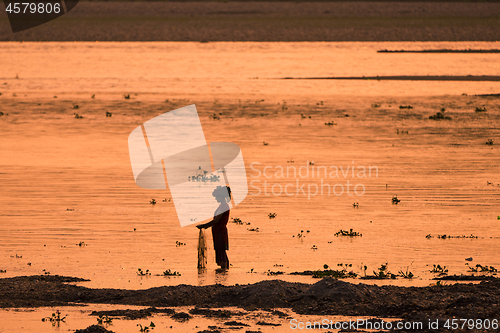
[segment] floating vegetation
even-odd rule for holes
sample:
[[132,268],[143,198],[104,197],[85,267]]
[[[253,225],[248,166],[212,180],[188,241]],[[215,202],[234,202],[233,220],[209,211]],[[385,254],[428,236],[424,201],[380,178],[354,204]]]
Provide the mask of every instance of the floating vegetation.
[[339,237],[339,236],[354,237],[361,237],[362,235],[361,233],[353,231],[353,229],[351,229],[348,231],[342,229],[335,233],[334,236]]
[[268,143],[264,141],[263,140],[263,145],[266,146],[270,145],[268,144],[270,143]]
[[79,105],[74,103],[73,102],[73,107],[72,108],[76,110],[79,109]]
[[268,216],[270,219],[274,219],[277,215],[277,213],[269,213]]
[[397,198],[397,194],[396,196],[392,197],[392,204],[397,204],[395,205],[399,204],[399,203],[401,200]]
[[352,204],[353,208],[359,208],[359,204],[360,203],[356,202]]
[[430,273],[437,274],[440,276],[446,275],[448,274],[448,270],[447,266],[442,266],[438,264],[439,265],[434,264],[433,267],[434,268],[430,270]]
[[74,115],[76,119],[80,119],[85,118],[83,116],[78,114],[79,113],[74,113]]
[[182,242],[177,241],[176,242],[176,247],[184,246],[187,244]]
[[377,104],[375,103],[370,105],[372,106],[370,107],[374,108],[378,108],[382,105],[381,104]]
[[493,140],[492,139],[488,139],[485,144],[488,145],[493,145]]
[[172,272],[170,269],[165,270],[162,274],[164,276],[181,276],[181,274],[179,272],[175,271]]
[[6,273],[6,270],[1,270],[0,268],[0,273]]
[[401,270],[398,272],[400,276],[406,279],[414,279],[412,278],[416,277],[410,270],[409,272],[409,268],[408,265],[406,271],[403,271]]
[[88,245],[89,244],[87,244],[83,241],[81,241],[77,244],[76,245],[80,247],[84,247]]
[[130,99],[130,94],[125,94],[123,95],[124,99]]
[[112,324],[112,320],[114,319],[108,317],[107,315],[102,315],[101,313],[97,319],[97,321],[98,325],[102,325],[106,324],[107,325]]
[[[441,235],[434,236],[439,239],[452,239],[450,238],[459,239],[478,239],[479,237],[472,234],[470,235],[460,235],[456,236],[443,234]],[[426,235],[427,240],[435,237],[430,234]]]
[[161,201],[166,202],[170,202],[171,201],[170,197],[169,199],[166,198]]
[[247,231],[259,232],[260,231],[259,228],[251,228],[246,230],[249,230]]
[[151,275],[151,274],[148,269],[145,271],[144,271],[140,268],[138,268],[137,275],[142,276],[146,276]]
[[152,321],[149,325],[143,326],[140,324],[138,324],[136,325],[140,327],[140,332],[149,332],[150,329],[154,329],[155,327],[155,325]]
[[153,199],[155,198],[151,199],[150,204],[152,205],[156,205],[157,203],[155,199]]
[[268,270],[267,273],[268,276],[282,275],[285,273],[282,271],[274,271]]
[[42,318],[42,322],[48,321],[52,323],[53,326],[61,324],[59,323],[61,322],[65,322],[66,316],[62,317],[61,318],[61,314],[59,310],[58,309],[55,313],[51,313],[53,314],[49,317],[46,317]]
[[286,101],[283,101],[282,107],[282,111],[288,110],[288,108],[286,104]]
[[436,120],[451,120],[452,118],[452,117],[444,115],[444,111],[440,112],[437,112],[435,115],[429,116],[429,119]]
[[396,279],[397,276],[396,275],[391,273],[388,269],[388,263],[384,263],[386,264],[382,264],[378,269],[378,271],[373,271],[373,276],[368,276],[364,278],[379,279]]
[[484,107],[476,107],[475,110],[475,112],[485,112],[488,110]]
[[220,120],[220,117],[216,114],[215,113],[210,117],[214,120]]
[[411,105],[401,105],[400,104],[399,109],[413,109],[413,106]]
[[490,273],[497,273],[497,269],[495,267],[491,266],[483,266],[479,264],[478,264],[474,267],[470,266],[467,262],[465,265],[468,266],[469,271],[473,272]]
[[318,248],[317,249],[316,245],[314,245],[310,248],[313,250],[317,250]]
[[396,134],[408,134],[410,133],[406,130],[402,130],[396,129]]
[[95,99],[95,94],[92,94],[91,97],[93,99]]
[[498,218],[496,219],[500,220],[500,215],[496,217]]
[[204,170],[201,169],[201,165],[198,170],[196,175],[192,176],[188,176],[188,181],[199,182],[216,182],[220,180],[220,176],[216,175],[207,176],[208,172]]
[[338,270],[329,269],[328,265],[326,264],[323,266],[324,270],[321,270],[313,271],[312,277],[315,278],[331,277],[336,279],[351,278],[356,278],[358,275],[352,271],[352,270],[348,272],[348,268],[352,267],[352,264],[337,264],[338,267],[342,267],[342,269]]
[[106,117],[112,117],[112,113],[107,111],[106,112]]
[[[300,230],[302,231],[298,234],[297,235],[298,239],[299,238],[305,237],[304,232],[304,230]],[[310,233],[310,230],[307,230],[306,233]],[[295,235],[291,236],[294,237],[295,237]]]
[[335,126],[338,124],[333,121],[329,121],[331,122],[325,122],[325,125],[330,126]]
[[283,265],[281,264],[274,264],[273,267],[283,267]]
[[240,218],[235,217],[237,218],[232,218],[232,221],[231,222],[236,224],[239,225],[249,225],[251,224],[247,222],[243,222]]

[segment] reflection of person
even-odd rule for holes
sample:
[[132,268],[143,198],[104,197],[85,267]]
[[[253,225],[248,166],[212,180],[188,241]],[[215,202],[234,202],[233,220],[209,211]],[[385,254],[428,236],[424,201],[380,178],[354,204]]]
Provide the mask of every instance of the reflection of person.
[[223,269],[229,269],[229,261],[226,252],[228,249],[228,238],[227,225],[229,218],[229,214],[230,212],[228,203],[231,198],[231,191],[229,187],[225,186],[219,186],[211,193],[220,204],[214,214],[214,219],[206,224],[202,224],[197,226],[199,229],[211,227],[216,258],[216,263]]

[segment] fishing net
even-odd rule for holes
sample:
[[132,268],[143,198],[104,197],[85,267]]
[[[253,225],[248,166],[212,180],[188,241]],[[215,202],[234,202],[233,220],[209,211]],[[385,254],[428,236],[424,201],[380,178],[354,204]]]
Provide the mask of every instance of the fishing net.
[[198,250],[198,269],[202,268],[202,269],[206,268],[207,260],[207,250],[204,232],[201,228],[199,233]]

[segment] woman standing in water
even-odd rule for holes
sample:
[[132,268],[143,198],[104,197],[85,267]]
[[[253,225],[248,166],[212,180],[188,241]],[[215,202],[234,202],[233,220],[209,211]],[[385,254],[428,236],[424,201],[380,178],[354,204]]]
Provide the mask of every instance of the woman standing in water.
[[228,238],[227,225],[229,218],[230,211],[228,203],[231,198],[231,191],[229,187],[225,186],[219,186],[211,193],[220,204],[214,214],[214,219],[206,224],[202,224],[197,226],[198,229],[212,227],[212,233],[215,252],[216,262],[221,268],[225,270],[229,268],[229,261],[226,252],[228,249]]

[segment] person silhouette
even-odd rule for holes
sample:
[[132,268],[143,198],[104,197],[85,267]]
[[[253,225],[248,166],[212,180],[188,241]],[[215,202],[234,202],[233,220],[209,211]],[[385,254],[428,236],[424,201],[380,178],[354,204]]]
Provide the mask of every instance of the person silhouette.
[[215,252],[216,262],[223,270],[227,270],[229,267],[229,260],[227,256],[226,250],[228,250],[228,237],[227,224],[229,220],[230,209],[228,203],[231,199],[231,192],[230,187],[224,186],[217,186],[217,187],[212,194],[220,205],[215,211],[213,220],[204,224],[197,225],[197,229],[205,229],[212,226],[212,233]]

